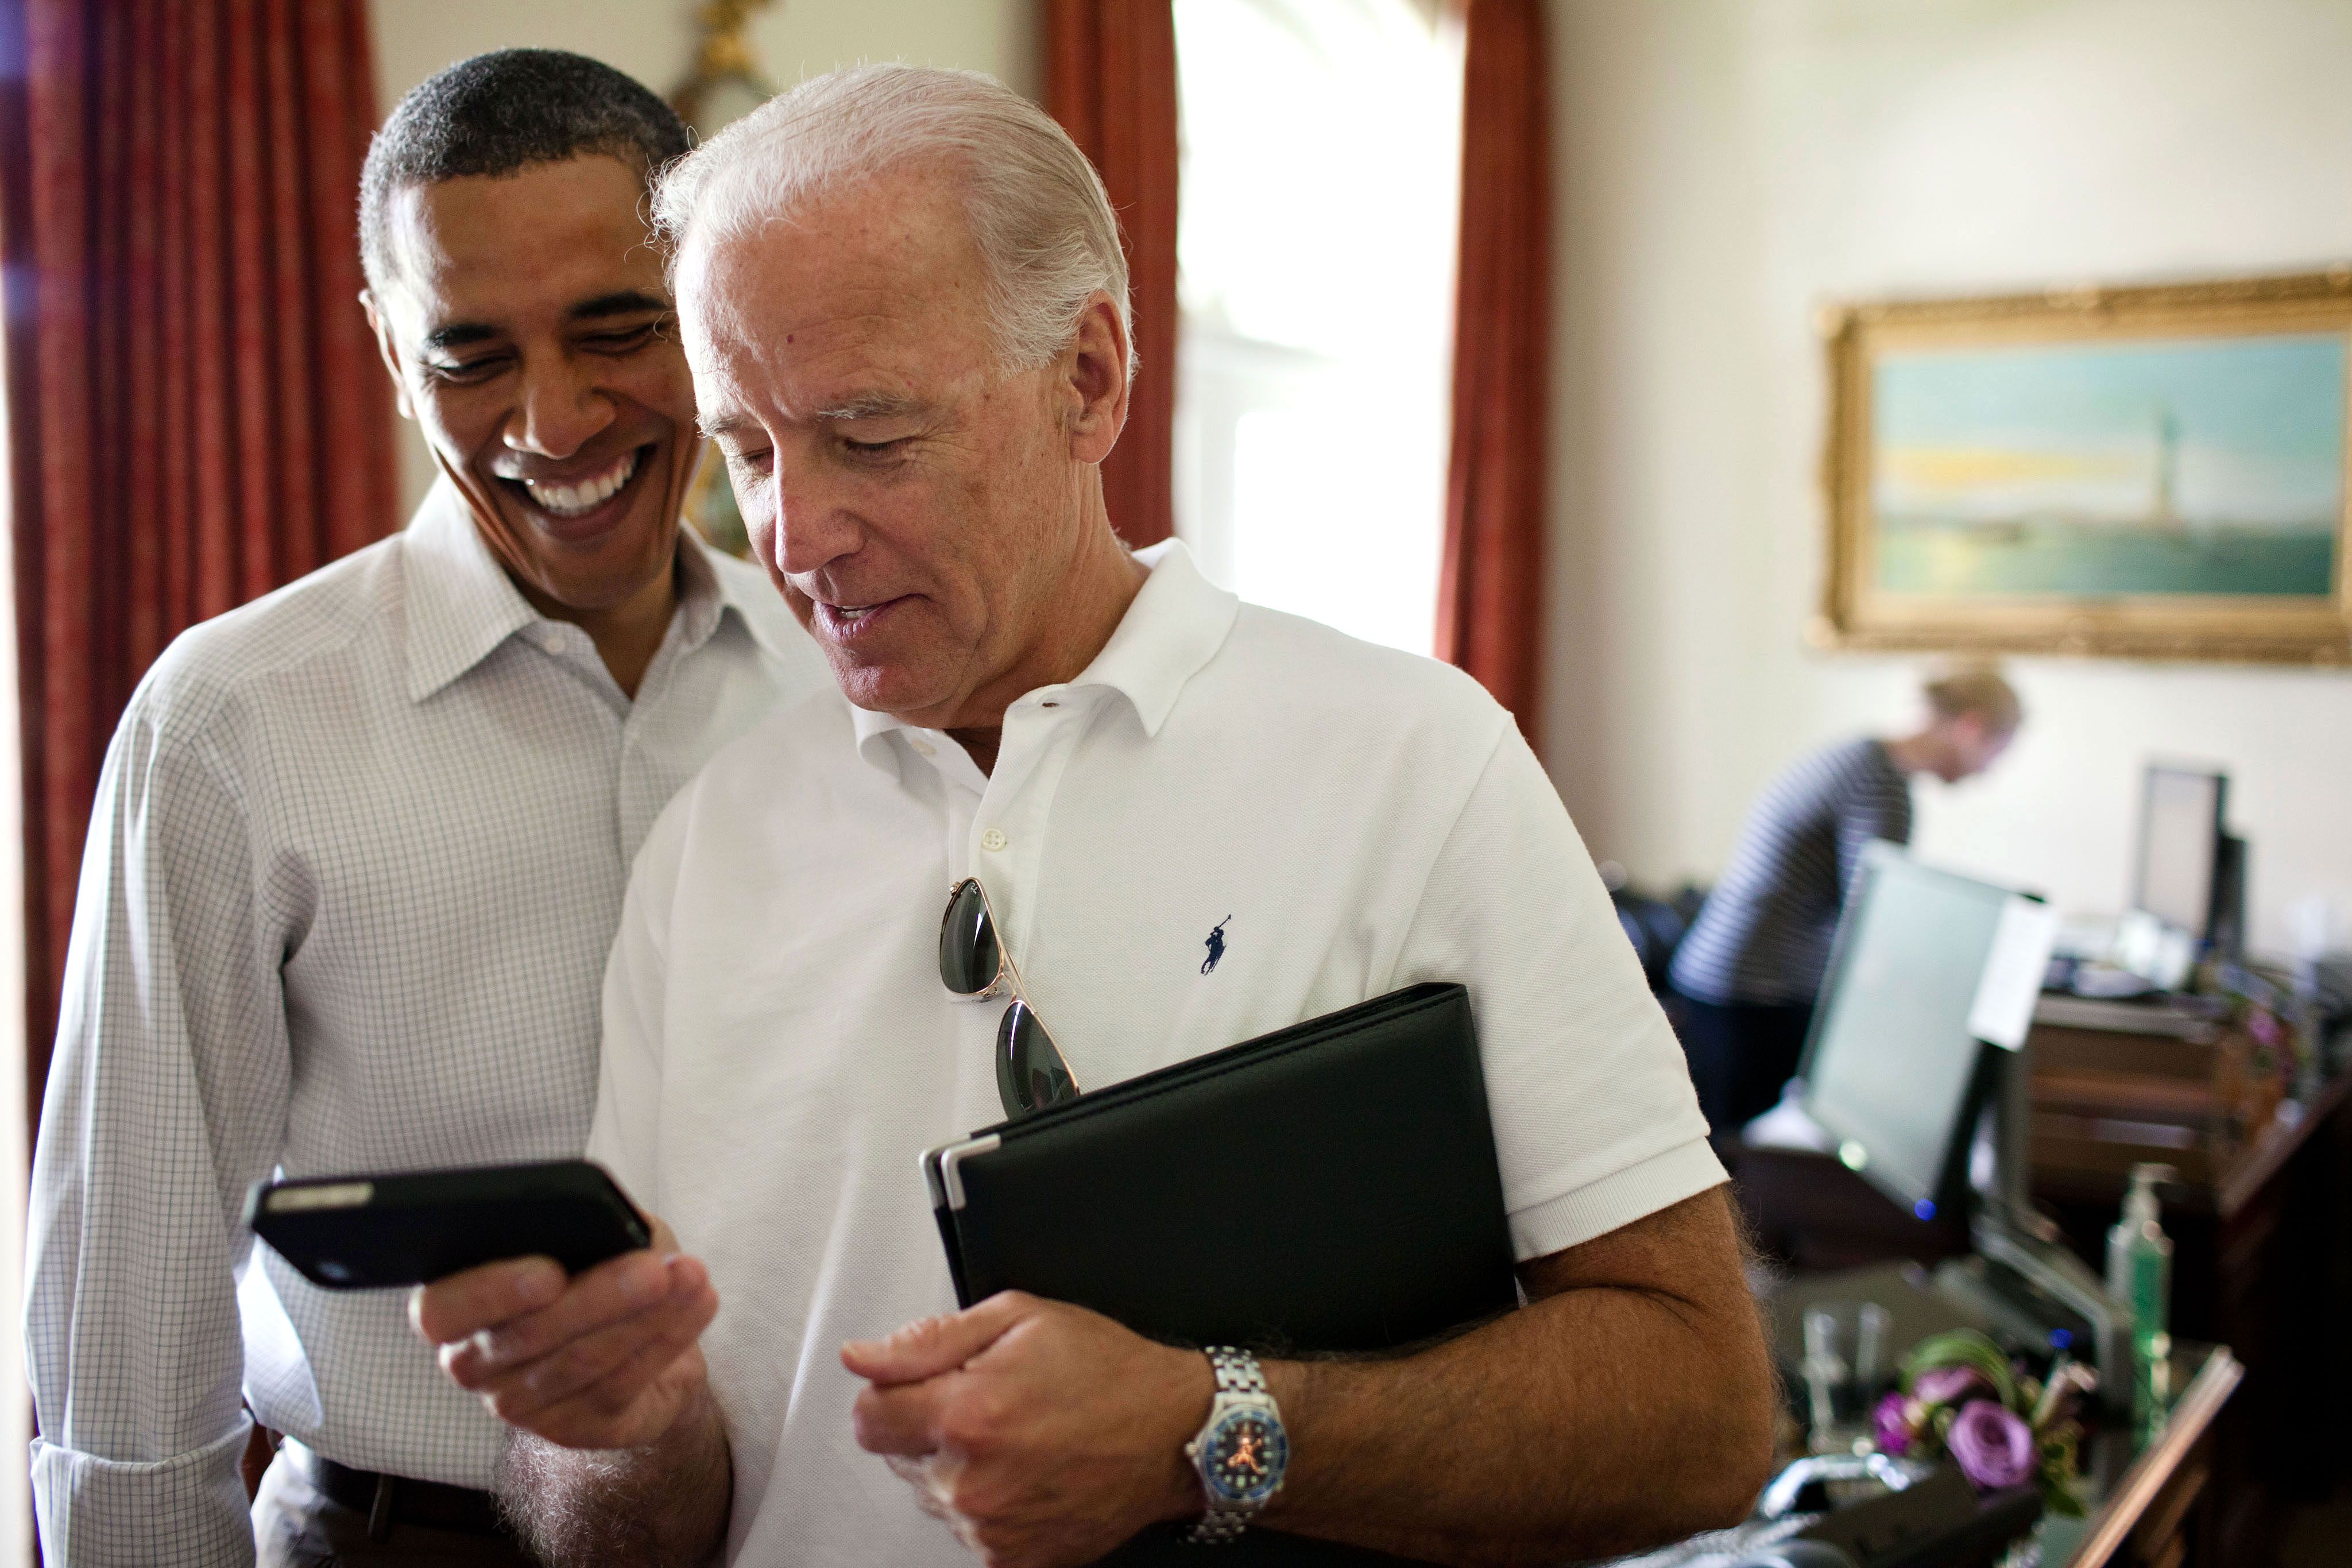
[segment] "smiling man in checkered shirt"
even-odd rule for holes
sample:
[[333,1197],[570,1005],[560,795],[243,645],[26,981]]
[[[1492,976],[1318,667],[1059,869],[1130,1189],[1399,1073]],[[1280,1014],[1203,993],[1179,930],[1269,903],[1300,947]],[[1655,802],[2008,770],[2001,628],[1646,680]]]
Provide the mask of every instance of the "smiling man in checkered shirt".
[[[696,455],[693,395],[658,253],[639,214],[650,172],[689,144],[677,116],[626,76],[574,55],[509,50],[452,66],[403,99],[369,153],[361,214],[371,313],[406,413],[419,421],[444,476],[405,532],[182,637],[140,686],[113,741],[92,821],[34,1179],[26,1333],[39,1420],[32,1463],[41,1534],[52,1563],[235,1565],[263,1563],[520,1563],[487,1496],[501,1429],[414,1341],[397,1294],[321,1292],[253,1242],[239,1218],[247,1185],[267,1176],[458,1166],[576,1155],[585,1140],[596,1082],[598,986],[634,853],[669,796],[723,743],[824,678],[822,663],[761,576],[680,534],[677,511]],[[288,1436],[249,1517],[238,1466],[251,1427],[243,1406]]]

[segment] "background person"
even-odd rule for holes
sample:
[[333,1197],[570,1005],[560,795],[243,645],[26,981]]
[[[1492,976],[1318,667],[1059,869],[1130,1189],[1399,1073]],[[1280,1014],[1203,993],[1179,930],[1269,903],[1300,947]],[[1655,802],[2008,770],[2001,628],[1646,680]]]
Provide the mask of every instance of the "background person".
[[[673,111],[626,76],[576,55],[510,50],[457,64],[418,87],[393,111],[366,160],[360,215],[371,312],[404,412],[422,424],[444,475],[407,530],[179,638],[138,689],[112,742],[92,821],[32,1188],[26,1335],[39,1420],[31,1469],[47,1561],[88,1565],[230,1565],[266,1563],[520,1563],[511,1541],[492,1532],[488,1488],[502,1429],[420,1355],[396,1293],[317,1291],[243,1229],[242,1198],[256,1178],[556,1158],[582,1149],[595,1089],[597,988],[634,852],[667,798],[723,742],[823,677],[809,644],[758,574],[680,534],[678,504],[699,447],[662,262],[639,214],[649,172],[689,144]],[[288,1433],[250,1518],[238,1466],[250,1432],[240,1389],[264,1424]]]
[[1751,812],[1724,872],[1675,955],[1670,971],[1682,1037],[1701,1106],[1716,1136],[1727,1135],[1776,1103],[1800,1060],[1839,916],[1864,846],[1875,838],[1906,845],[1912,831],[1911,777],[1926,773],[1951,784],[1982,772],[2009,747],[2022,719],[2020,699],[2001,675],[1989,668],[1966,668],[1929,680],[1922,690],[1928,718],[1922,728],[1901,739],[1862,738],[1840,743],[1801,758],[1767,786]]
[[[677,231],[680,313],[705,423],[725,453],[760,555],[840,684],[724,751],[664,814],[638,862],[607,983],[604,1081],[592,1150],[696,1252],[639,1251],[566,1281],[544,1259],[490,1265],[425,1289],[416,1313],[453,1376],[522,1427],[503,1488],[554,1562],[691,1562],[720,1544],[743,1563],[956,1564],[970,1545],[1000,1564],[1087,1563],[1152,1521],[1201,1517],[1206,1498],[1182,1451],[1211,1409],[1211,1364],[1072,1306],[1006,1293],[959,1313],[915,1161],[921,1149],[1002,1119],[992,1048],[1003,1005],[949,995],[939,972],[940,915],[952,882],[982,878],[1029,995],[1080,1084],[1100,1086],[1424,979],[1466,982],[1476,1015],[1511,1233],[1529,1304],[1420,1354],[1358,1362],[1263,1361],[1294,1456],[1266,1525],[1428,1558],[1557,1561],[1624,1550],[1743,1516],[1766,1472],[1772,1385],[1715,1161],[1675,1046],[1557,794],[1508,715],[1461,671],[1247,604],[1208,582],[1176,542],[1131,557],[1114,535],[1098,475],[1129,408],[1128,282],[1113,213],[1083,155],[1034,105],[982,77],[880,66],[814,78],[752,113],[664,180],[657,208]],[[1286,1201],[1273,1168],[1233,1172],[1235,1213]]]

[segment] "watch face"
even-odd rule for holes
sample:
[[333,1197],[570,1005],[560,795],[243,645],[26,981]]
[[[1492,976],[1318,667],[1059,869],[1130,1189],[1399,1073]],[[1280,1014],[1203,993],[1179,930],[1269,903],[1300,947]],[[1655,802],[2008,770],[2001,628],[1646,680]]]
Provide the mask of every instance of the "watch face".
[[1222,1501],[1238,1504],[1261,1502],[1272,1494],[1281,1480],[1287,1456],[1287,1438],[1279,1420],[1261,1409],[1244,1408],[1231,1411],[1215,1424],[1202,1448],[1201,1468],[1210,1488]]

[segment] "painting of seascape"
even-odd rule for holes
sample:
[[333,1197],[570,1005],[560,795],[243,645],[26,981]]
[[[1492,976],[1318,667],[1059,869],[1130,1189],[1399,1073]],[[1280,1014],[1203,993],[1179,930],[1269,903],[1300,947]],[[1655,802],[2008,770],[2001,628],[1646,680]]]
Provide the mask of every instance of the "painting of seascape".
[[2329,595],[2334,586],[2336,538],[2345,505],[2347,338],[2332,334],[1889,354],[1874,367],[1874,500],[1877,584],[1888,591],[1936,593]]
[[1834,645],[2341,661],[2352,656],[2352,627],[2343,591],[2352,446],[2352,277],[2328,277],[1988,300],[1853,308],[1835,317],[1832,337],[1831,571],[1817,635]]

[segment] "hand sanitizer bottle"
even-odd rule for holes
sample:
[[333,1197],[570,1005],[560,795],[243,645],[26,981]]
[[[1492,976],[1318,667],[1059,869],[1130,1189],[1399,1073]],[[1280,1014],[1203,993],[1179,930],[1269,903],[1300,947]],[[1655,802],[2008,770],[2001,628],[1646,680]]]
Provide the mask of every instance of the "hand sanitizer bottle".
[[2134,1336],[2144,1395],[2158,1366],[2168,1357],[2170,1348],[2167,1325],[2169,1272],[2174,1244],[2160,1227],[2157,1185],[2174,1178],[2174,1167],[2161,1164],[2136,1164],[2120,1220],[2109,1232],[2106,1285],[2108,1294],[2131,1309],[2135,1319]]

